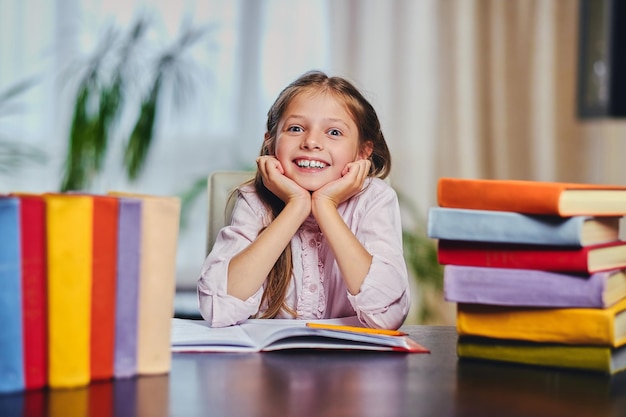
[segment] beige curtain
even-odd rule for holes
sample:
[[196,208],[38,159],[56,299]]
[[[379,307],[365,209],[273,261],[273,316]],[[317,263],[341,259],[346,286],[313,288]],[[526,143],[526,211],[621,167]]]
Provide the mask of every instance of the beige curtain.
[[439,15],[440,65],[446,71],[440,87],[439,127],[438,174],[452,176],[572,181],[586,181],[589,175],[588,150],[575,111],[578,1],[483,0],[479,1],[440,1]]

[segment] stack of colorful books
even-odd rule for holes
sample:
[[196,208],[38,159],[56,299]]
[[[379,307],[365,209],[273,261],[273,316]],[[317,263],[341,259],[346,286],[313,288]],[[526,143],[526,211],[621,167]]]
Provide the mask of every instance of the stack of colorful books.
[[119,193],[100,195],[70,193],[14,194],[0,195],[0,370],[0,393],[43,388],[69,388],[87,385],[93,381],[169,372],[171,359],[170,346],[171,321],[175,288],[175,269],[180,210],[179,198]]
[[589,370],[612,374],[626,369],[626,244],[620,235],[620,225],[626,212],[626,187],[621,186],[524,181],[441,178],[438,184],[438,207],[430,208],[428,219],[428,236],[438,240],[438,260],[444,267],[444,293],[447,300],[457,303],[458,357],[481,359],[524,364]]

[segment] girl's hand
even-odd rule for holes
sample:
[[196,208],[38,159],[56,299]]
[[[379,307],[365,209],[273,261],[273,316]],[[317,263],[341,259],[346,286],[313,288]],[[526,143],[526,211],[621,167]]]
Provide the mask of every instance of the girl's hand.
[[273,156],[259,156],[256,161],[258,169],[262,177],[264,185],[274,194],[287,204],[292,201],[297,201],[302,200],[308,203],[310,211],[310,193],[292,180],[284,175],[284,170],[280,162]]
[[336,207],[340,204],[359,192],[360,192],[369,173],[371,165],[371,161],[367,159],[363,159],[347,164],[342,173],[342,177],[327,184],[313,193],[312,197],[314,202],[330,202]]

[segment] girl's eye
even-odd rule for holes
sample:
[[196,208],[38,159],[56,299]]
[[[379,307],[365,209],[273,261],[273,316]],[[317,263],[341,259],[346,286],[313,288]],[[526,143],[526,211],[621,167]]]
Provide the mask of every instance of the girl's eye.
[[342,134],[342,132],[340,130],[336,129],[332,129],[327,133],[332,136],[341,136]]
[[291,132],[301,132],[303,131],[301,127],[299,126],[289,126],[287,130]]

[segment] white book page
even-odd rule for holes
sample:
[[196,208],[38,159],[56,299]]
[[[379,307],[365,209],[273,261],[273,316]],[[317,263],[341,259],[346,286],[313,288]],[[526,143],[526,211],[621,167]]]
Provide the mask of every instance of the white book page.
[[[270,334],[281,329],[299,327],[305,328],[308,321],[293,319],[250,319],[240,325],[225,327],[220,327],[211,328],[206,321],[172,318],[171,346],[190,346],[194,345],[235,347],[236,346],[260,349],[262,345],[254,341],[245,330],[249,328],[257,328],[253,332],[257,341]],[[358,319],[354,316],[345,318],[318,320],[312,321],[323,323],[354,326],[360,326]]]
[[232,347],[240,347],[255,348],[255,344],[249,337],[246,332],[242,330],[240,326],[234,326],[219,328],[210,328],[205,320],[192,320],[173,318],[172,323],[171,343],[173,347],[178,346],[205,345],[216,345]]
[[[404,346],[402,339],[381,335],[337,332],[330,330],[311,328],[305,325],[310,322],[349,326],[357,326],[362,327],[356,317],[316,320],[274,319],[250,319],[240,325],[221,328],[210,328],[205,321],[199,320],[172,319],[172,352],[254,352],[264,350],[278,350],[290,348],[357,348],[369,350],[388,350],[393,346]],[[376,342],[381,345],[375,347]]]
[[331,330],[306,327],[308,322],[362,327],[355,316],[346,318],[319,320],[249,320],[241,324],[241,328],[254,340],[260,350],[277,350],[291,348],[346,348],[351,347],[368,348],[374,350],[386,350],[379,346],[374,348],[373,344],[378,344],[390,346],[403,346],[402,340],[396,337],[374,334],[346,332],[339,332]]

